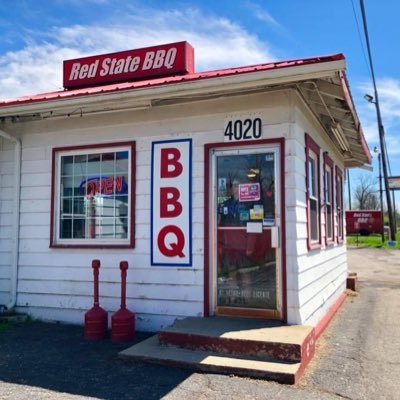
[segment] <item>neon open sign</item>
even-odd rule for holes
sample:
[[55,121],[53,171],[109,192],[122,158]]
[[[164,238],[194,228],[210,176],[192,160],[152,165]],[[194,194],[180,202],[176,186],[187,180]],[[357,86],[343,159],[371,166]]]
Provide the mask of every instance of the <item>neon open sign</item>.
[[96,195],[100,195],[109,196],[115,194],[127,194],[128,190],[128,186],[125,181],[124,176],[116,176],[106,177],[91,177],[87,179],[82,181],[79,188],[82,194],[87,197],[92,197]]

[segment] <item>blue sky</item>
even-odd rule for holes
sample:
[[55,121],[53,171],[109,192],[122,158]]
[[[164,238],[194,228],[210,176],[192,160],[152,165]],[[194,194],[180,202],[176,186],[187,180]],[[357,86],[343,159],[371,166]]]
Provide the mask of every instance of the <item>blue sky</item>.
[[[373,93],[363,35],[359,0],[322,1],[318,0],[266,0],[262,1],[208,0],[199,1],[155,0],[140,1],[102,0],[1,0],[0,5],[0,99],[62,89],[62,60],[72,58],[177,41],[187,40],[195,47],[196,71],[253,64],[264,62],[329,54],[342,52],[347,60],[347,72],[352,93],[369,146],[372,150],[378,143],[375,107],[364,100],[364,93]],[[366,10],[376,77],[391,167],[392,175],[400,175],[400,62],[398,23],[400,2],[393,0],[364,0]],[[366,172],[357,170],[352,172],[351,181],[355,186],[359,175]],[[373,175],[377,176],[377,164],[375,159]]]

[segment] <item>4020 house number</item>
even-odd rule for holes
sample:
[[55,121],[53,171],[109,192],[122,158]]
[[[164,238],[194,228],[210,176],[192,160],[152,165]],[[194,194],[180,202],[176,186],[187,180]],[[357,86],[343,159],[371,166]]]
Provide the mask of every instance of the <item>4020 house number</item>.
[[229,120],[225,127],[224,133],[224,137],[225,141],[239,141],[259,139],[262,137],[262,123],[261,118],[252,118]]

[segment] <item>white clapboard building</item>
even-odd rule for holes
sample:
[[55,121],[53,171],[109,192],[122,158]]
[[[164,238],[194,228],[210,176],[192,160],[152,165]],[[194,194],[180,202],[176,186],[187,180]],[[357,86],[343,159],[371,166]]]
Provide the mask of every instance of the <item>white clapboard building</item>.
[[185,42],[64,61],[64,90],[0,101],[0,306],[3,311],[15,309],[36,318],[82,324],[84,313],[93,305],[93,259],[100,259],[100,305],[111,314],[120,307],[120,261],[128,261],[127,307],[136,313],[137,329],[154,331],[186,316],[206,317],[216,315],[277,319],[292,324],[317,325],[343,298],[346,286],[347,268],[343,204],[343,186],[346,169],[371,163],[371,159],[354,106],[345,72],[345,58],[340,54],[277,62],[205,72],[194,72],[193,48]]

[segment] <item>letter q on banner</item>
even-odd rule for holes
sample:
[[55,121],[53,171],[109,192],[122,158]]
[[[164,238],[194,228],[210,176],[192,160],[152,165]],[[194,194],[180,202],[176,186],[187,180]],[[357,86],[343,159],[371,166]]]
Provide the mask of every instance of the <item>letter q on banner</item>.
[[192,215],[191,211],[192,173],[192,139],[183,139],[181,140],[160,141],[152,143],[152,166],[151,189],[151,266],[192,266]]

